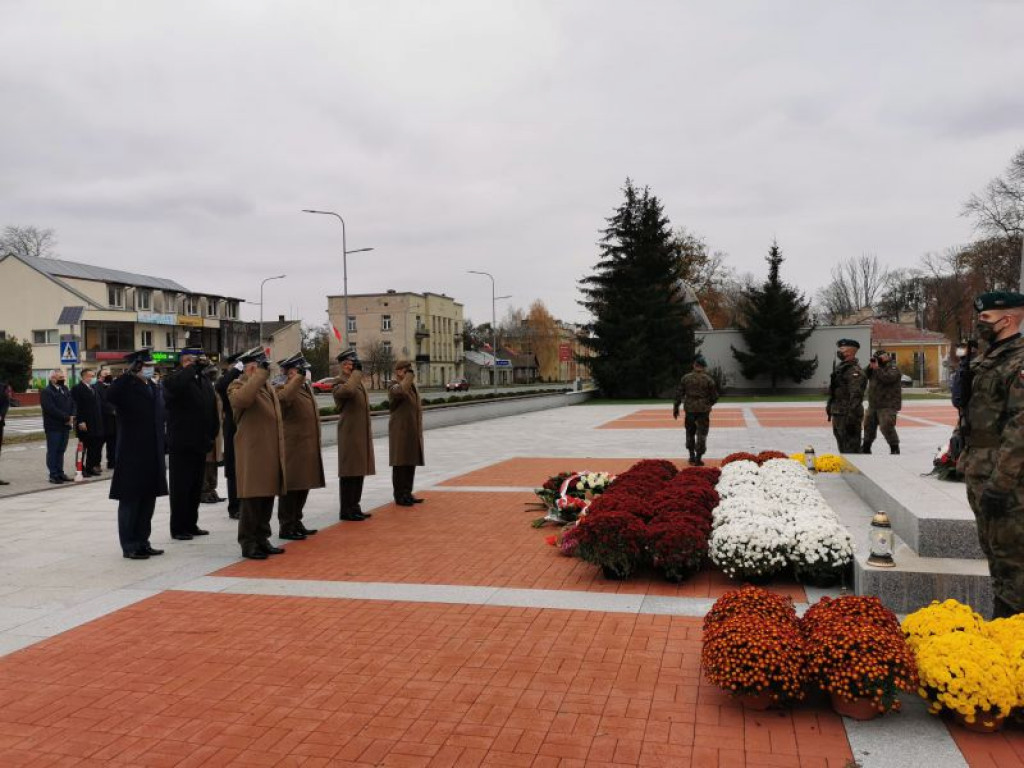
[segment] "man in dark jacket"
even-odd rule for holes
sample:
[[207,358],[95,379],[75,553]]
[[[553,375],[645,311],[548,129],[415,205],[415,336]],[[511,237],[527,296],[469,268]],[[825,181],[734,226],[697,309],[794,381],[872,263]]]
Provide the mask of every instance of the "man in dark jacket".
[[40,393],[40,403],[43,415],[43,424],[47,447],[46,461],[49,474],[49,482],[55,484],[70,482],[71,478],[64,473],[64,458],[75,410],[74,402],[66,386],[66,381],[64,371],[59,369],[51,373],[48,386]]
[[162,389],[153,382],[152,358],[147,348],[125,356],[130,368],[110,385],[108,400],[117,412],[119,457],[115,467],[109,497],[119,501],[118,510],[119,537],[124,557],[131,559],[147,559],[151,556],[163,554],[162,550],[152,548],[149,540],[156,497],[167,495],[164,442],[164,406]]
[[212,447],[218,432],[216,397],[212,384],[203,372],[209,363],[204,355],[196,350],[181,354],[180,366],[165,377],[162,383],[166,400],[170,495],[170,533],[174,540],[191,540],[194,536],[207,535],[208,531],[198,528],[198,512],[205,473],[206,456]]
[[100,396],[102,407],[104,442],[106,454],[106,461],[107,469],[114,470],[116,457],[116,413],[114,407],[106,400],[109,388],[113,381],[113,374],[109,371],[102,371],[97,384],[97,390]]
[[826,415],[832,423],[833,431],[840,453],[858,453],[861,448],[861,433],[864,414],[863,407],[863,400],[867,379],[856,357],[860,344],[854,339],[840,339],[837,343],[837,355],[839,363],[831,375],[828,400],[826,406]]
[[683,406],[686,437],[686,444],[689,454],[689,464],[697,466],[703,465],[702,457],[706,451],[706,442],[710,426],[710,414],[719,397],[717,385],[712,377],[706,372],[707,364],[703,355],[697,355],[693,363],[693,370],[683,376],[676,390],[673,406],[673,418],[678,419],[681,404]]
[[[10,407],[12,394],[12,388],[4,381],[0,381],[0,449],[2,449],[4,428],[6,416]],[[0,479],[0,485],[8,485],[8,482]]]
[[77,436],[84,446],[83,476],[88,477],[101,475],[104,422],[102,415],[102,401],[96,389],[96,378],[94,369],[86,368],[82,371],[81,380],[70,390],[75,407],[75,427]]
[[899,439],[896,427],[898,413],[901,409],[902,397],[902,376],[892,357],[883,350],[879,350],[870,358],[869,365],[866,370],[868,407],[864,421],[862,453],[869,454],[879,428],[893,455],[900,453]]
[[228,492],[228,514],[230,519],[238,519],[240,502],[237,493],[234,441],[236,426],[232,409],[227,392],[229,385],[243,373],[245,365],[237,361],[238,356],[234,355],[227,360],[233,364],[221,374],[215,385],[215,390],[220,398],[222,407],[223,451],[223,463]]

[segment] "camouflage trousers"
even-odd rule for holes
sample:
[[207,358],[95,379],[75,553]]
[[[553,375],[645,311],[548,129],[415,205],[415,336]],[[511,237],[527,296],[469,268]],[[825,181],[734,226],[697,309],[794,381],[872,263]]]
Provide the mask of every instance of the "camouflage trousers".
[[686,447],[689,452],[703,455],[706,451],[706,440],[710,426],[710,412],[695,413],[687,412],[684,419],[686,436]]
[[994,596],[1015,611],[1024,613],[1024,495],[1019,487],[1012,493],[1008,507],[1002,515],[995,517],[987,515],[981,511],[980,498],[989,476],[968,473],[966,479],[968,500],[976,518],[980,545],[988,561]]
[[870,447],[875,440],[879,429],[890,448],[899,447],[899,439],[896,429],[898,411],[890,408],[880,408],[876,409],[868,408],[864,418],[863,429],[863,447]]
[[840,453],[859,453],[861,448],[861,429],[863,417],[863,408],[858,408],[848,413],[842,414],[832,413],[832,426],[838,449]]

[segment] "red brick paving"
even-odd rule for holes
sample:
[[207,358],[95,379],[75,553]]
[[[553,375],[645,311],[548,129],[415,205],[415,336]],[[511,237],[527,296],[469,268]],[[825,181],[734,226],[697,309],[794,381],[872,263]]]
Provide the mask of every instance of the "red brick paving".
[[[532,529],[529,521],[544,514],[542,510],[529,510],[524,504],[537,499],[530,493],[434,492],[421,494],[427,502],[414,508],[387,506],[379,508],[371,520],[360,523],[345,523],[331,527],[302,542],[289,542],[287,554],[264,561],[241,561],[215,573],[219,576],[307,580],[484,586],[715,598],[737,585],[718,571],[707,571],[679,585],[664,582],[655,574],[641,573],[626,581],[605,580],[597,567],[575,558],[564,557],[544,541],[556,528]],[[771,587],[801,603],[807,599],[802,586],[785,580]]]
[[[599,426],[598,429],[654,429],[683,428],[683,419],[673,419],[670,407],[660,409],[642,409]],[[742,409],[725,407],[713,409],[711,416],[711,428],[742,428],[747,426]]]
[[974,768],[1024,768],[1024,728],[1017,726],[1006,726],[1004,731],[993,734],[980,734],[969,731],[955,725],[949,725],[948,729],[968,764]]
[[840,718],[826,711],[749,712],[701,679],[699,671],[700,619],[532,609],[167,592],[0,660],[0,751],[5,766],[39,765],[498,766],[843,766],[852,757]]

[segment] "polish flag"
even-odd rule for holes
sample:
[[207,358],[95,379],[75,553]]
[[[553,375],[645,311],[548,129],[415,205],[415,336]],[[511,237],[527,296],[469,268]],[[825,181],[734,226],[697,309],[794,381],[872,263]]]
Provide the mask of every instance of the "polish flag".
[[336,339],[340,342],[342,341],[342,336],[339,330],[332,323],[331,328]]

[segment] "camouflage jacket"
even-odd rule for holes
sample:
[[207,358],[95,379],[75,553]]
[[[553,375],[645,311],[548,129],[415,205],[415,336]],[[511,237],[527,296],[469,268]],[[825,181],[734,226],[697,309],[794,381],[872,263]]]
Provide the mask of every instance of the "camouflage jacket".
[[704,372],[692,371],[683,376],[676,389],[674,403],[674,410],[678,409],[681,403],[685,412],[692,413],[704,413],[709,412],[718,400],[719,395],[716,383],[711,376]]
[[832,415],[846,415],[854,412],[862,407],[867,378],[857,360],[854,358],[843,362],[833,371],[830,382],[828,406]]
[[1010,492],[1018,488],[1024,473],[1024,338],[1015,337],[992,348],[971,363],[971,397],[966,406],[966,437],[967,445],[964,470],[968,477],[981,475],[989,477],[993,489],[1002,492]]
[[891,409],[900,410],[902,401],[901,374],[894,361],[890,361],[889,363],[874,370],[869,367],[865,369],[865,375],[867,379],[867,397],[868,405],[872,410],[879,409]]

